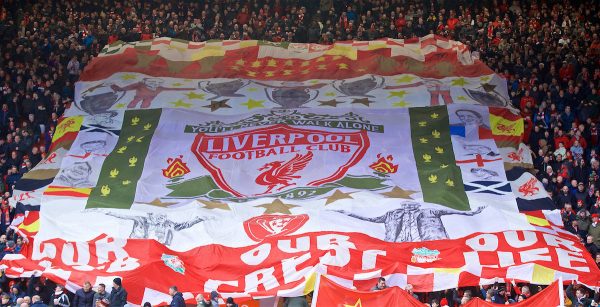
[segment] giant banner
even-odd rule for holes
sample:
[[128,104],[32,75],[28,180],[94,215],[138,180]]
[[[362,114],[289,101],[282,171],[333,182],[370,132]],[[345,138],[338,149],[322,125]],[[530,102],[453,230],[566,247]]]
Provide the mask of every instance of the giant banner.
[[521,142],[525,127],[522,119],[505,106],[505,82],[469,54],[462,44],[430,36],[419,40],[322,45],[276,45],[254,42],[185,43],[168,39],[109,46],[88,67],[77,85],[76,101],[57,125],[48,156],[17,183],[12,197],[18,214],[12,226],[29,239],[25,252],[2,260],[8,276],[45,275],[76,290],[88,279],[97,284],[121,276],[134,304],[164,302],[167,288],[175,283],[192,303],[194,294],[217,290],[224,296],[247,297],[297,296],[312,291],[316,272],[366,291],[383,275],[393,285],[413,284],[416,291],[431,291],[486,283],[498,277],[548,284],[558,277],[594,286],[600,273],[577,238],[562,229],[560,219],[541,183],[523,168],[531,164],[530,153]]

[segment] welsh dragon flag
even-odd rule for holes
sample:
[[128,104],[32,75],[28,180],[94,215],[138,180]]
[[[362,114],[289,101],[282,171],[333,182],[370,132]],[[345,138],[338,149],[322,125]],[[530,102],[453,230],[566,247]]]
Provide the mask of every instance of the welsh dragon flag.
[[177,285],[191,303],[195,294],[217,291],[223,296],[258,298],[302,295],[313,290],[316,273],[325,274],[339,284],[368,291],[382,275],[392,287],[412,283],[416,292],[492,283],[499,277],[550,285],[557,277],[595,286],[600,273],[577,238],[562,229],[559,215],[548,206],[548,197],[540,183],[522,168],[531,160],[521,143],[524,122],[507,107],[506,82],[473,57],[463,44],[429,35],[420,39],[338,43],[330,46],[243,41],[195,43],[165,38],[107,46],[87,67],[76,87],[76,101],[57,125],[49,156],[18,182],[13,197],[19,213],[13,227],[30,238],[25,254],[5,257],[1,264],[12,277],[42,274],[74,290],[90,279],[95,284],[122,277],[131,303],[164,303],[168,286]]

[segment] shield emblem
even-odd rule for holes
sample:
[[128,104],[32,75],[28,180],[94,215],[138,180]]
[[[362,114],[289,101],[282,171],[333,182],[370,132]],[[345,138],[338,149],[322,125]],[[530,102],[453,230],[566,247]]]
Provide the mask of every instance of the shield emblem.
[[259,242],[267,238],[286,235],[292,233],[301,227],[308,221],[309,217],[305,214],[299,215],[263,215],[254,217],[244,222],[244,229],[247,235],[253,240]]
[[364,130],[350,132],[331,130],[303,129],[281,124],[267,127],[246,130],[241,132],[226,134],[213,134],[199,133],[196,137],[191,149],[203,167],[208,170],[216,184],[222,189],[239,198],[263,196],[281,193],[296,188],[317,187],[343,178],[347,171],[361,160],[369,146],[368,133]]

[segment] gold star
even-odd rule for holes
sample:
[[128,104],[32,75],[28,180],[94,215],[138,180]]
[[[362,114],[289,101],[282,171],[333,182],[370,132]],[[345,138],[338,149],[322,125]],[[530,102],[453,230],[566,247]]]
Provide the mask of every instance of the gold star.
[[277,61],[273,59],[271,59],[267,61],[267,66],[272,67],[276,67],[277,65]]
[[450,179],[449,179],[444,183],[450,187],[454,187],[454,181]]
[[256,77],[257,73],[253,71],[247,71],[247,75],[250,77]]
[[367,98],[362,98],[360,99],[354,99],[352,103],[353,104],[362,104],[368,107],[369,107],[371,103],[374,103]]
[[247,91],[250,92],[254,92],[258,91],[258,88],[252,87],[250,88],[248,88]]
[[305,67],[309,66],[310,62],[308,61],[304,61],[301,63],[301,67]]
[[291,70],[283,70],[283,75],[291,75],[293,71]]
[[439,166],[441,167],[440,168],[444,169],[448,167],[448,165],[447,164],[443,164]]
[[215,209],[219,209],[224,210],[231,211],[231,209],[229,205],[225,203],[217,201],[213,201],[203,200],[198,199],[198,201],[202,203],[204,206],[202,207],[208,209],[212,210]]
[[310,70],[309,69],[305,69],[301,71],[302,74],[306,74],[310,73]]
[[323,101],[319,101],[320,105],[323,106],[337,107],[337,105],[342,103],[344,103],[336,100],[337,99],[333,99],[331,100]]
[[489,92],[493,92],[495,89],[496,85],[495,85],[488,83],[484,83],[483,82],[482,87],[485,91],[489,93]]
[[465,101],[468,99],[466,97],[461,95],[462,96],[458,96],[457,99],[460,100]]
[[344,304],[344,307],[362,307],[361,299],[359,298],[355,304],[353,305]]
[[210,105],[203,106],[203,107],[212,109],[211,110],[211,112],[213,112],[221,108],[232,108],[227,103],[229,99],[225,99],[217,101],[215,100],[211,101]]
[[435,150],[437,154],[442,154],[444,153],[444,149],[441,147],[437,146],[433,149]]
[[140,68],[148,68],[152,62],[154,62],[158,57],[158,55],[150,55],[145,53],[139,52],[137,54],[137,61],[135,65],[135,67]]
[[332,97],[336,95],[334,92],[328,92],[323,95],[325,96]]
[[387,192],[381,193],[381,195],[383,195],[387,197],[388,198],[396,198],[411,199],[410,195],[411,195],[418,192],[417,191],[407,190],[405,190],[397,186],[396,185],[393,189]]
[[170,103],[175,107],[189,108],[193,105],[191,103],[187,103],[182,100],[183,99],[178,99],[177,101],[171,102]]
[[125,108],[125,104],[123,103],[120,103],[116,104],[115,108],[120,109],[121,109]]
[[198,94],[194,92],[189,92],[184,95],[186,95],[188,99],[203,99],[205,98],[205,94],[199,93],[201,94]]
[[325,70],[327,69],[327,65],[323,64],[319,64],[318,66],[317,64],[317,69],[320,70]]
[[402,98],[407,94],[407,92],[403,90],[399,91],[390,91],[388,96],[387,98],[397,97]]
[[121,79],[125,81],[127,80],[131,80],[136,79],[136,75],[130,74],[123,74],[121,77]]
[[459,86],[463,87],[468,84],[469,84],[463,77],[452,80],[451,85],[455,86]]
[[265,76],[266,77],[273,77],[275,72],[273,71],[266,71],[264,72]]
[[176,202],[163,202],[158,198],[157,198],[152,201],[146,204],[155,206],[160,207],[168,207],[171,205],[176,204]]
[[338,66],[339,69],[348,69],[348,64],[344,63],[339,63]]
[[426,121],[421,121],[417,124],[421,127],[426,127],[427,123]]
[[292,214],[290,210],[291,208],[298,207],[298,206],[283,203],[280,199],[275,199],[272,203],[260,205],[254,207],[261,207],[266,209],[263,214],[272,214],[277,213],[288,214]]
[[421,138],[419,139],[420,143],[425,144],[429,143],[428,142],[428,139],[426,138]]
[[248,110],[250,110],[256,108],[264,108],[263,102],[264,104],[265,100],[258,100],[250,99],[246,102],[241,104],[242,105],[247,106]]
[[290,59],[291,60],[286,60],[284,63],[285,66],[294,66],[294,61]]
[[397,83],[406,83],[413,82],[411,81],[415,78],[413,76],[407,75],[402,75],[402,77],[396,78],[395,81]]
[[321,56],[317,58],[316,61],[317,62],[324,62],[325,61],[325,57]]
[[393,103],[392,106],[397,107],[406,107],[410,105],[410,104],[405,101],[400,101]]
[[252,61],[251,67],[256,68],[260,67],[262,65],[261,61],[257,60],[253,62]]
[[433,113],[429,116],[433,119],[437,119],[439,116],[439,114],[435,113]]
[[334,202],[338,200],[347,199],[354,199],[349,195],[353,193],[352,192],[348,193],[341,192],[339,189],[336,189],[334,193],[330,196],[322,199],[327,199],[325,206]]
[[238,59],[235,63],[235,65],[243,66],[245,65],[245,61],[242,59]]

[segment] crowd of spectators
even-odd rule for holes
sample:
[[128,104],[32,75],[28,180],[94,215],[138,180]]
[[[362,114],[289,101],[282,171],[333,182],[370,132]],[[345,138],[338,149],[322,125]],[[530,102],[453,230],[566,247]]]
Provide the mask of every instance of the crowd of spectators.
[[384,37],[407,38],[433,33],[462,41],[469,46],[473,54],[506,79],[512,104],[526,119],[526,142],[534,153],[537,175],[562,214],[566,229],[578,235],[600,267],[600,227],[598,219],[600,212],[600,145],[597,125],[600,114],[600,1],[550,0],[421,1],[411,0],[273,0],[141,1],[86,0],[68,1],[1,0],[0,5],[0,191],[2,197],[0,210],[0,253],[18,252],[24,241],[8,228],[14,213],[14,204],[9,204],[14,183],[45,157],[58,119],[73,99],[75,81],[88,62],[106,45],[118,40],[133,41],[165,36],[195,41],[214,39],[253,39],[330,44],[342,40],[370,40]]

